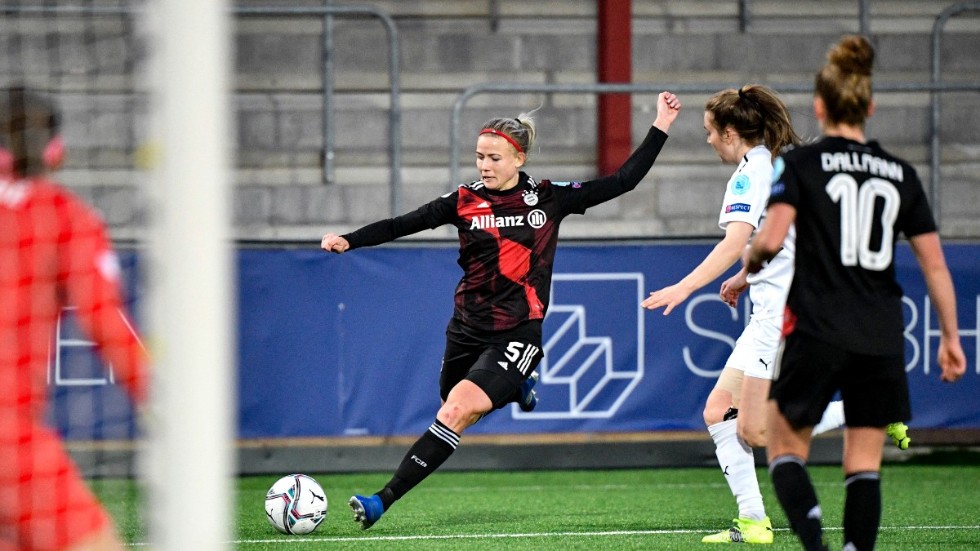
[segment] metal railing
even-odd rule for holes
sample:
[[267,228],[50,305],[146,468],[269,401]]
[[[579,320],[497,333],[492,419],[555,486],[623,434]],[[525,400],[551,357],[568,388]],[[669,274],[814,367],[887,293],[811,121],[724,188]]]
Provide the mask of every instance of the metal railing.
[[[751,0],[738,0],[738,7],[739,30],[744,33],[749,31],[752,25],[753,17],[752,18]],[[869,0],[858,0],[858,19],[859,33],[866,36],[870,35],[870,11]]]
[[[936,221],[941,219],[940,191],[941,176],[940,169],[940,106],[938,94],[939,90],[932,90],[931,98],[930,121],[931,142],[930,147],[930,201]],[[935,19],[932,32],[931,49],[931,83],[935,85],[941,82],[941,40],[942,32],[947,22],[955,16],[970,11],[980,11],[980,2],[963,2],[944,9]],[[980,87],[980,83],[974,86]]]
[[[461,183],[459,167],[460,151],[460,121],[464,106],[473,97],[480,94],[546,93],[628,93],[657,94],[665,89],[677,93],[709,94],[728,87],[737,88],[742,84],[725,85],[679,84],[661,83],[653,84],[600,83],[584,84],[535,84],[513,83],[481,83],[469,87],[457,97],[454,103],[450,121],[450,190],[454,190]],[[956,92],[973,91],[980,92],[980,83],[914,83],[903,83],[875,85],[875,93],[933,92],[933,96],[941,92]],[[809,83],[797,85],[778,85],[772,86],[778,93],[813,93],[813,85]],[[933,177],[930,182],[930,193],[937,197],[939,184],[938,175],[938,153],[934,150],[933,154],[936,164],[932,167]],[[938,149],[939,143],[935,136],[932,147]],[[938,133],[938,119],[934,124],[934,131]]]
[[324,142],[323,161],[323,179],[326,184],[332,179],[334,153],[331,100],[333,93],[332,38],[329,17],[336,15],[371,16],[377,18],[384,26],[388,36],[389,89],[390,99],[389,117],[390,211],[393,216],[401,212],[401,158],[400,55],[397,29],[393,19],[385,12],[371,6],[349,6],[329,4],[317,7],[237,7],[232,10],[237,15],[315,15],[324,17],[324,49],[323,138]]
[[[388,14],[372,6],[351,6],[328,4],[316,7],[235,7],[230,10],[236,15],[295,16],[309,15],[324,17],[323,134],[323,179],[326,184],[332,181],[334,154],[334,139],[332,110],[333,82],[331,16],[364,16],[377,18],[385,28],[388,38],[389,92],[390,96],[389,123],[389,203],[392,216],[402,212],[401,158],[400,53],[396,24]],[[459,182],[459,127],[462,109],[472,96],[488,93],[657,93],[665,88],[682,93],[711,93],[723,87],[717,85],[661,84],[596,83],[592,84],[547,84],[483,83],[467,87],[455,100],[450,122],[450,183],[454,188]],[[945,9],[935,20],[932,36],[932,74],[930,83],[904,83],[876,86],[875,93],[908,92],[930,92],[930,133],[930,198],[938,221],[939,215],[940,161],[940,115],[939,94],[945,92],[980,91],[980,83],[952,84],[941,83],[941,34],[946,23],[955,16],[968,11],[980,10],[979,2],[964,2]],[[0,13],[16,12],[30,14],[127,14],[141,10],[135,7],[90,5],[68,6],[19,6],[0,6]],[[858,0],[860,33],[868,34],[870,26],[869,0]],[[751,26],[751,0],[739,0],[740,25],[744,30]],[[789,93],[812,93],[812,84],[786,85],[775,87],[778,91]]]
[[[941,181],[940,153],[941,141],[941,130],[939,94],[945,92],[980,91],[980,83],[941,83],[941,38],[944,27],[955,16],[972,11],[980,11],[980,2],[963,2],[946,8],[935,18],[931,38],[931,79],[929,84],[911,82],[875,86],[875,93],[930,92],[930,162],[929,197],[935,220],[939,222],[941,215],[940,195]],[[468,87],[455,99],[450,124],[450,186],[453,190],[461,182],[459,174],[459,125],[463,106],[475,95],[489,93],[646,93],[654,94],[666,89],[676,92],[709,94],[727,86],[707,86],[678,84],[666,85],[600,83],[590,84],[547,84],[483,83]],[[870,0],[858,0],[858,12],[859,34],[870,35]],[[752,24],[751,0],[738,0],[739,31],[747,32]],[[812,93],[812,84],[802,85],[786,85],[774,87],[777,91],[787,93]]]
[[[323,115],[323,182],[331,181],[334,157],[332,104],[333,88],[332,44],[330,34],[331,16],[364,16],[376,18],[381,22],[387,32],[390,106],[389,111],[389,154],[390,176],[389,182],[390,210],[393,216],[401,211],[401,159],[400,54],[397,28],[391,16],[381,10],[371,6],[351,6],[330,4],[317,7],[235,7],[230,10],[233,15],[250,16],[298,16],[309,15],[323,17],[325,26],[323,55],[324,67],[322,103]],[[141,6],[64,5],[0,5],[0,16],[11,14],[42,15],[135,15],[144,13]]]

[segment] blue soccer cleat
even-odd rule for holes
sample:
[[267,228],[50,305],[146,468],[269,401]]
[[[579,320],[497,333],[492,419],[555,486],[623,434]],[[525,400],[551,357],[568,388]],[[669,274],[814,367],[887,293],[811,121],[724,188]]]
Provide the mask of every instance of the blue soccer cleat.
[[355,495],[350,498],[348,502],[351,509],[354,513],[354,518],[355,522],[360,522],[362,530],[366,530],[379,520],[385,511],[380,497],[376,494],[369,497],[365,497],[360,495]]
[[533,372],[521,385],[519,389],[520,393],[520,397],[518,401],[519,406],[522,411],[529,412],[534,410],[537,404],[538,400],[536,393],[533,389],[539,378],[538,372]]

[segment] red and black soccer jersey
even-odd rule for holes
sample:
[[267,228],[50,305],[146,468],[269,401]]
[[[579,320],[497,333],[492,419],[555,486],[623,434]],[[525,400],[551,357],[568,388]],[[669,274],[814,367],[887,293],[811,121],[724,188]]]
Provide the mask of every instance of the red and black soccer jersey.
[[910,165],[884,151],[876,141],[863,144],[839,137],[827,137],[814,144],[793,149],[776,160],[769,204],[786,203],[796,208],[797,243],[795,276],[787,299],[787,329],[795,321],[794,329],[855,352],[870,354],[892,354],[902,347],[903,318],[901,307],[902,290],[896,280],[894,262],[895,241],[901,233],[908,237],[936,231],[936,226],[920,181]]
[[644,141],[615,174],[595,180],[583,182],[567,182],[537,181],[522,172],[517,186],[507,191],[491,191],[480,181],[475,181],[424,205],[411,213],[371,224],[344,236],[352,249],[384,243],[399,237],[449,224],[457,227],[460,246],[458,263],[465,273],[456,288],[454,316],[467,325],[482,330],[506,330],[526,320],[543,319],[547,311],[558,232],[561,221],[569,214],[583,214],[589,208],[616,197],[634,188],[650,169],[668,136],[652,126]]

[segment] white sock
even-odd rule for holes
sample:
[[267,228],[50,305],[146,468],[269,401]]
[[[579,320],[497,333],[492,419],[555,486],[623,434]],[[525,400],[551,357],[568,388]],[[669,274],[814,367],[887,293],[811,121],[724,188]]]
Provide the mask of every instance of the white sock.
[[739,510],[739,518],[760,520],[766,517],[765,511],[757,479],[753,451],[737,436],[737,418],[709,426],[708,430],[716,446],[716,455],[731,490],[736,499]]
[[843,406],[843,401],[832,401],[827,407],[820,421],[813,427],[812,434],[814,436],[841,427],[845,422]]

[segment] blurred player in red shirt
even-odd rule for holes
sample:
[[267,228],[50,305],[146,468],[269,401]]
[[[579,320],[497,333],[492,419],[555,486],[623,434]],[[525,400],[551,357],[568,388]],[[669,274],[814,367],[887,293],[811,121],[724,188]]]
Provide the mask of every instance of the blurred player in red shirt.
[[109,516],[86,485],[54,428],[47,425],[44,418],[47,404],[49,358],[58,351],[54,348],[55,329],[63,307],[72,306],[79,325],[98,347],[103,359],[113,367],[116,382],[123,385],[138,404],[146,398],[148,377],[146,352],[125,316],[121,294],[119,265],[101,218],[81,200],[47,178],[47,171],[59,167],[63,153],[58,131],[58,114],[49,102],[23,88],[0,89],[0,315],[0,551],[81,550],[123,549]]

